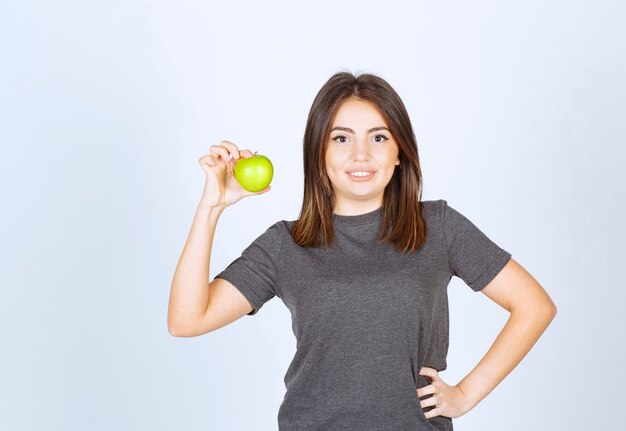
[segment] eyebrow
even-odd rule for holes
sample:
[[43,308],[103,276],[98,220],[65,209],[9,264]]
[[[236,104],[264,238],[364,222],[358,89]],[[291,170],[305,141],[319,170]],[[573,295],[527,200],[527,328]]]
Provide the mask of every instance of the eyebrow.
[[[337,130],[345,131],[351,133],[355,133],[353,129],[346,127],[338,126],[331,129],[331,132]],[[375,127],[368,130],[367,133],[369,133],[381,130],[385,130],[389,132],[389,129],[385,127],[381,126],[377,127]]]

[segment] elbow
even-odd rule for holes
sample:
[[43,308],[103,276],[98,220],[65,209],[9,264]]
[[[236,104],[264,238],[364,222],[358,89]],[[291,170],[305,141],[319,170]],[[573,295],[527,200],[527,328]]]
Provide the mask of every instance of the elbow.
[[548,325],[552,322],[555,317],[557,313],[557,309],[555,304],[551,302],[551,303],[545,306],[542,310],[540,314],[541,318],[546,322],[546,326]]
[[168,318],[167,326],[169,334],[174,337],[189,337],[190,335],[185,331],[184,327],[176,323],[169,319]]
[[557,309],[555,305],[551,304],[546,310],[544,313],[545,325],[546,328],[552,323],[557,313]]
[[551,300],[546,303],[537,303],[529,307],[515,307],[510,310],[511,315],[517,315],[527,320],[542,321],[546,322],[546,327],[554,319],[557,313],[557,307]]
[[552,307],[550,309],[550,322],[555,318],[557,313],[557,309],[556,305],[552,304]]
[[171,307],[168,311],[167,320],[167,326],[168,332],[171,336],[176,337],[189,337],[188,330],[190,325],[179,315],[178,310]]
[[175,321],[171,306],[168,310],[167,321],[167,326],[168,332],[171,336],[178,337],[180,336],[180,331],[178,326]]
[[179,338],[187,338],[195,336],[197,334],[192,334],[187,332],[179,327],[173,326],[168,325],[168,331],[171,336]]
[[198,327],[195,325],[187,323],[180,323],[176,324],[168,320],[168,331],[171,336],[181,338],[188,338],[197,336],[203,334],[198,331]]
[[178,330],[177,328],[168,324],[168,332],[171,336],[176,337],[182,337],[182,335]]
[[556,315],[557,313],[557,308],[554,302],[550,299],[549,300],[547,305],[546,303],[546,312],[545,312],[550,318],[551,321]]
[[544,305],[544,306],[537,308],[541,311],[538,313],[546,319],[546,320],[551,321],[555,317],[557,313],[557,309],[555,304],[554,303],[550,301],[549,303]]
[[176,337],[181,337],[183,336],[181,332],[177,326],[168,321],[167,328],[168,328],[168,332],[171,336]]

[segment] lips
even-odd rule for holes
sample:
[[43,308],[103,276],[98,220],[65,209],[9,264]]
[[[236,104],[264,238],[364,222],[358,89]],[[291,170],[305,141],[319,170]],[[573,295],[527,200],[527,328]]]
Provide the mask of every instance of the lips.
[[349,175],[353,178],[369,178],[373,176],[374,172],[359,171],[355,171],[351,173],[347,175]]
[[375,172],[376,171],[368,168],[355,168],[345,172],[350,177],[352,181],[362,182],[363,181],[367,181],[374,177]]
[[377,170],[371,168],[367,168],[363,167],[364,168],[355,168],[347,170],[346,173],[351,174],[355,172],[362,172],[369,173],[373,173]]

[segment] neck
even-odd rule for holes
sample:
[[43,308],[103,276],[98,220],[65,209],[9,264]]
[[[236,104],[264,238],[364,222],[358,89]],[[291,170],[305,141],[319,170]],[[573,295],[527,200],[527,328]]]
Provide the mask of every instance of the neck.
[[351,216],[365,214],[376,210],[382,206],[382,202],[365,202],[361,204],[339,205],[335,205],[332,213],[339,215]]

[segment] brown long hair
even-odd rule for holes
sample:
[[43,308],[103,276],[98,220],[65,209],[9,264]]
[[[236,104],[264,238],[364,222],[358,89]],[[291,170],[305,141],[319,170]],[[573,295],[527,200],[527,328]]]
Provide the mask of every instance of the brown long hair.
[[350,97],[373,103],[387,122],[390,132],[398,144],[400,165],[396,169],[383,194],[381,229],[378,236],[381,242],[392,243],[399,252],[414,252],[422,245],[426,236],[426,227],[421,211],[422,179],[416,140],[407,110],[399,96],[385,80],[375,75],[362,73],[337,72],[322,87],[315,98],[310,109],[305,130],[303,151],[304,161],[304,191],[303,202],[299,218],[295,221],[291,234],[297,245],[313,247],[328,246],[334,241],[332,217],[334,202],[334,195],[325,164],[325,154],[333,119],[340,105]]

